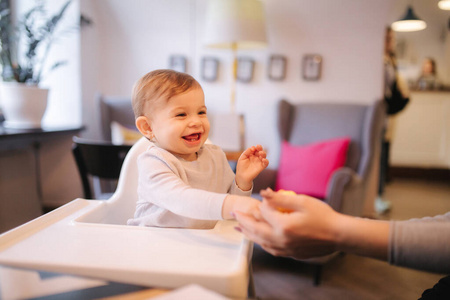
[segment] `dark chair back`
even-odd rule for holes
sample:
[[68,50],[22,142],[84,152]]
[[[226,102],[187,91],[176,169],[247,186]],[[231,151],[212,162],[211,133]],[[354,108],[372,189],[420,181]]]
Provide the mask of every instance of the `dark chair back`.
[[79,172],[83,187],[84,195],[86,199],[94,199],[94,193],[90,182],[89,175],[101,179],[114,180],[118,180],[123,162],[128,152],[132,147],[129,145],[115,145],[109,142],[88,140],[77,137],[73,137],[73,146],[72,150]]

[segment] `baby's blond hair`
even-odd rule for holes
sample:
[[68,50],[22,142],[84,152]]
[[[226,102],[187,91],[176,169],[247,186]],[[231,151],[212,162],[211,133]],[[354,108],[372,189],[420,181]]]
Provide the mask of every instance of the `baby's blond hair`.
[[201,88],[200,84],[191,76],[188,74],[166,69],[159,70],[155,70],[148,73],[138,80],[134,85],[132,91],[132,105],[135,116],[137,118],[144,115],[144,108],[146,103],[152,104],[152,102],[163,97],[167,101],[174,96],[181,94],[192,88]]

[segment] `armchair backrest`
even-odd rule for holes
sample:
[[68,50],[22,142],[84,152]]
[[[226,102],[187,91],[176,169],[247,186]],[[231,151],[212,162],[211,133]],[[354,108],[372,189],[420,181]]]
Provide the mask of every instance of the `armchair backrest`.
[[352,169],[364,178],[368,175],[368,169],[375,150],[374,147],[381,139],[381,128],[383,124],[384,114],[381,101],[377,101],[370,105],[356,104],[306,103],[292,104],[285,100],[279,102],[278,113],[278,127],[281,139],[289,142],[295,145],[303,145],[337,137],[349,136],[351,141],[347,157],[346,166]]
[[126,224],[127,220],[133,216],[135,211],[138,198],[138,167],[137,160],[140,154],[146,151],[150,144],[150,142],[144,137],[143,137],[134,144],[128,153],[124,161],[120,174],[117,188],[113,196],[108,201],[108,205],[112,207],[109,211],[109,222],[115,224]]

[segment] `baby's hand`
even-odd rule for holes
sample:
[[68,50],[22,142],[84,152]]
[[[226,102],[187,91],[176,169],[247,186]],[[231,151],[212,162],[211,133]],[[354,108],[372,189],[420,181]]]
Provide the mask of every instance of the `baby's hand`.
[[253,146],[245,150],[240,157],[237,163],[236,172],[236,184],[243,190],[249,190],[252,186],[252,182],[260,172],[268,166],[269,162],[266,158],[266,153],[263,149],[261,145],[256,145],[258,146]]
[[262,218],[261,214],[260,209],[261,202],[253,198],[247,197],[244,199],[240,199],[234,203],[233,208],[233,213],[237,211],[252,215],[256,220],[261,220]]

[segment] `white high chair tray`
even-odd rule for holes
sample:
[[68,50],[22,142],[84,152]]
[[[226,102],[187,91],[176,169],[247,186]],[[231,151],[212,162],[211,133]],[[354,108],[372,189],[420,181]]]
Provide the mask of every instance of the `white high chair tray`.
[[151,287],[175,288],[195,283],[230,297],[245,298],[247,293],[248,279],[248,262],[252,244],[239,233],[234,230],[235,221],[219,221],[214,229],[208,230],[154,228],[107,224],[101,218],[106,218],[110,210],[108,201],[77,199],[64,206],[12,230],[0,235],[0,264],[8,266],[77,275]]

